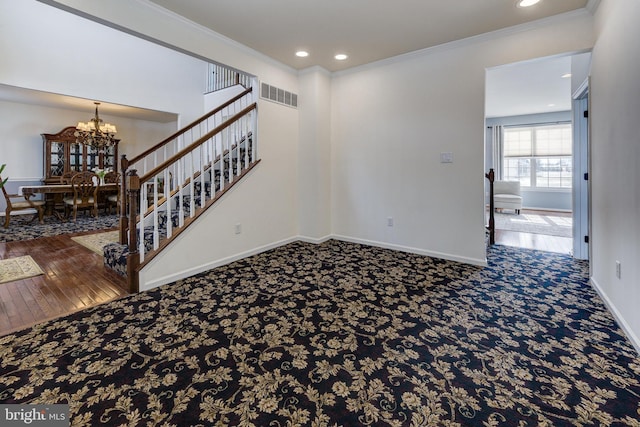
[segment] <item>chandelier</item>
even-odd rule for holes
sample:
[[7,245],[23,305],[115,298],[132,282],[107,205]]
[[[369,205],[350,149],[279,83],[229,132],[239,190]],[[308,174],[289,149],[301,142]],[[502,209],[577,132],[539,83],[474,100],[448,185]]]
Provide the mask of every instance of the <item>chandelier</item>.
[[96,106],[94,118],[87,122],[79,122],[77,126],[74,135],[76,138],[76,143],[79,143],[96,148],[100,151],[104,151],[106,147],[113,145],[117,142],[115,135],[117,131],[115,125],[107,123],[103,123],[103,120],[99,118],[98,111],[99,102],[93,102]]

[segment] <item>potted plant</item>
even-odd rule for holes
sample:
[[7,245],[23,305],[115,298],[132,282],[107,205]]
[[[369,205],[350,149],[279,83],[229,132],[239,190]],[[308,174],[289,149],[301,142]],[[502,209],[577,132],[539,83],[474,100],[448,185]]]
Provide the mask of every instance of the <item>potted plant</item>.
[[[4,185],[7,181],[8,178],[6,178],[0,181],[0,188],[4,186]],[[3,164],[1,165],[0,166],[0,178],[1,176],[3,171],[6,165],[7,164]]]

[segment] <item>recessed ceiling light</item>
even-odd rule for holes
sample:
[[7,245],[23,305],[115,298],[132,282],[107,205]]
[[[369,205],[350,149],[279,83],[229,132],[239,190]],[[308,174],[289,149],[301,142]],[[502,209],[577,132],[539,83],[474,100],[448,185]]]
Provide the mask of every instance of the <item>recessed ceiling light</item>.
[[520,0],[517,2],[517,6],[523,8],[532,6],[540,2],[540,0]]
[[336,54],[334,58],[339,61],[346,60],[348,57],[348,55],[344,54]]
[[573,75],[570,73],[566,73],[562,75],[561,78],[569,78]]
[[301,50],[296,52],[296,56],[301,57],[305,57],[309,56],[309,53],[306,51]]
[[551,103],[550,103],[549,102],[548,107],[553,107],[557,104]]

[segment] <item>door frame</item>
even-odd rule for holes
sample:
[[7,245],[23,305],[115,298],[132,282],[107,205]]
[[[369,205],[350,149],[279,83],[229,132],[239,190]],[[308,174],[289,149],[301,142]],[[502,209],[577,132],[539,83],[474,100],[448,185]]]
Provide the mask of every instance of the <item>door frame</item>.
[[574,258],[586,260],[590,259],[590,226],[591,209],[590,186],[590,163],[589,112],[589,77],[574,92],[572,98],[573,122],[573,171],[573,222],[574,226],[573,237],[573,254]]

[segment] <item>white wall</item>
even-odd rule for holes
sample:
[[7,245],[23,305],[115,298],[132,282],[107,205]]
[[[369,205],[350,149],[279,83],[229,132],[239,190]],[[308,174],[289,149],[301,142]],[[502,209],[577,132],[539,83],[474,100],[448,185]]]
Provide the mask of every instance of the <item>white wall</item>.
[[[10,176],[10,180],[27,180],[40,181],[44,176],[44,163],[43,150],[44,144],[40,133],[57,133],[66,127],[75,125],[80,121],[86,121],[93,117],[93,110],[79,110],[3,101],[0,100],[0,135],[4,135],[0,141],[0,163],[7,163],[5,176]],[[116,124],[118,131],[117,137],[123,141],[119,145],[119,155],[124,154],[130,155],[138,153],[149,146],[160,141],[176,130],[176,122],[162,123],[143,120],[136,120],[124,117],[107,115],[101,113],[100,117],[106,122]]]
[[202,115],[202,96],[205,85],[206,62],[201,61],[57,9],[34,0],[25,0],[17,2],[10,0],[0,0],[0,50],[3,56],[0,71],[0,83],[48,92],[180,114],[181,122],[187,123]]
[[300,126],[298,168],[299,234],[314,241],[321,240],[331,234],[331,152],[330,138],[331,80],[329,72],[319,68],[313,68],[300,72],[299,110]]
[[[332,181],[332,225],[335,234],[358,240],[479,264],[485,262],[483,189],[484,185],[484,116],[485,70],[490,67],[540,57],[589,49],[593,43],[591,14],[584,12],[570,15],[567,19],[550,19],[514,32],[506,31],[411,54],[341,73],[333,78],[332,131],[333,170]],[[454,161],[450,164],[440,163],[440,152],[452,152]],[[387,217],[393,217],[394,227],[387,227]]]
[[[596,15],[598,38],[593,51],[592,60],[590,93],[591,107],[589,116],[591,121],[591,173],[592,233],[590,241],[592,252],[592,280],[610,306],[640,352],[640,123],[639,119],[640,103],[640,50],[638,46],[640,31],[637,20],[640,15],[640,3],[636,0],[603,0]],[[617,278],[615,272],[615,260],[621,261],[621,277]]]

